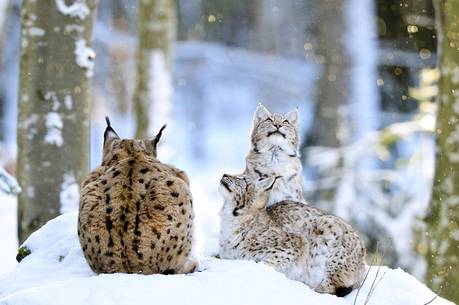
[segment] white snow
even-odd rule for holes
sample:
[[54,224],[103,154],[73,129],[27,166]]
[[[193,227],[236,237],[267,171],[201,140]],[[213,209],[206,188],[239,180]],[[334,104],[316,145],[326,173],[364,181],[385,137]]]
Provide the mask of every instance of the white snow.
[[[206,257],[202,258],[199,272],[187,275],[153,275],[113,274],[97,275],[92,272],[85,261],[76,233],[77,221],[77,212],[72,212],[60,216],[50,222],[29,237],[25,244],[32,252],[9,274],[0,276],[0,303],[11,304],[65,304],[69,305],[78,304],[197,304],[201,305],[210,304],[292,304],[353,304],[357,290],[344,298],[314,292],[302,283],[290,280],[270,267],[260,263],[245,261],[232,261]],[[374,278],[379,283],[370,299],[370,304],[377,305],[422,305],[433,299],[436,295],[413,277],[399,269],[393,270],[386,267],[381,268],[377,277],[378,267],[372,267],[367,280],[359,293],[356,304],[364,304]],[[438,297],[430,304],[439,305],[452,303]]]
[[59,109],[60,105],[59,99],[56,93],[57,92],[51,91],[47,91],[44,96],[45,98],[45,100],[53,102],[52,103],[52,109],[53,111],[57,111]]
[[79,202],[79,185],[76,180],[74,174],[70,173],[64,174],[64,175],[60,190],[60,212],[63,213],[74,211],[78,208]]
[[18,240],[17,239],[17,218],[15,217],[17,208],[17,197],[15,196],[6,194],[0,191],[0,239],[0,277],[1,279],[1,275],[12,271],[17,264],[15,258],[17,251]]
[[76,24],[66,24],[64,28],[64,32],[67,33],[78,33],[80,34],[84,32],[85,28],[83,26]]
[[90,14],[90,10],[86,4],[86,0],[79,0],[73,1],[70,5],[66,5],[65,0],[56,0],[56,5],[58,10],[63,14],[74,18],[76,17],[82,20],[83,20]]
[[[148,98],[150,105],[149,110],[149,118],[150,126],[148,126],[148,131],[153,135],[160,129],[162,125],[169,122],[167,131],[170,132],[172,128],[171,127],[170,120],[172,108],[172,94],[173,90],[172,77],[163,51],[159,49],[154,49],[149,55],[150,75],[148,75]],[[163,156],[163,160],[168,161],[172,153],[171,146],[167,144],[169,141],[163,139],[163,144],[159,146],[158,153]]]
[[8,194],[18,194],[21,190],[21,189],[17,182],[15,178],[8,173],[4,168],[0,167],[0,191],[1,191]]
[[76,64],[86,70],[86,77],[90,78],[91,77],[93,76],[94,60],[96,55],[94,50],[86,45],[86,40],[84,39],[77,39],[75,42],[75,48],[74,52],[75,56]]
[[55,145],[59,147],[63,146],[63,139],[62,134],[63,122],[60,116],[57,112],[49,112],[46,116],[45,121],[45,125],[47,129],[47,132],[45,136],[45,141],[46,143]]
[[32,36],[44,36],[46,33],[47,32],[43,29],[36,27],[31,27],[27,30],[29,31],[29,35]]
[[73,105],[73,101],[71,96],[70,95],[66,95],[64,98],[64,102],[66,107],[67,107],[68,110],[72,110]]
[[149,81],[150,81],[148,90],[150,95],[149,99],[152,105],[150,115],[152,126],[150,126],[149,130],[155,131],[159,129],[170,116],[172,101],[172,80],[170,71],[167,66],[166,60],[163,51],[155,48],[150,55],[150,69],[151,73],[149,76]]

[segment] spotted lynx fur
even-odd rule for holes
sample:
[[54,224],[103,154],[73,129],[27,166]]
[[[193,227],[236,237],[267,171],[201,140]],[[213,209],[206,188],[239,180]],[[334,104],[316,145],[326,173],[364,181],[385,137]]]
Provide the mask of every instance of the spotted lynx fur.
[[189,257],[192,244],[193,218],[192,199],[186,174],[172,166],[160,162],[156,157],[156,146],[159,141],[164,126],[154,140],[140,140],[120,139],[112,128],[107,118],[107,128],[104,135],[103,163],[93,171],[82,184],[79,213],[78,234],[85,257],[92,270],[97,273],[113,273],[117,272],[150,274],[155,273],[191,273],[196,267],[196,262]]
[[268,207],[283,200],[292,200],[305,203],[306,202],[303,195],[302,170],[302,166],[299,156],[299,141],[298,110],[296,109],[284,115],[273,113],[266,109],[263,105],[259,104],[255,112],[251,136],[251,148],[246,159],[246,167],[244,174],[256,180],[261,179],[280,177],[277,181],[270,194],[268,201]]
[[260,181],[257,185],[247,176],[236,177],[225,174],[221,180],[220,191],[225,200],[221,211],[220,256],[225,259],[245,259],[265,262],[284,274],[291,279],[300,281],[319,292],[335,294],[342,297],[353,289],[359,286],[363,279],[365,271],[365,249],[364,242],[356,231],[348,224],[338,217],[324,214],[321,210],[293,201],[284,201],[266,208],[266,202],[270,192],[275,187],[276,179],[270,178]]

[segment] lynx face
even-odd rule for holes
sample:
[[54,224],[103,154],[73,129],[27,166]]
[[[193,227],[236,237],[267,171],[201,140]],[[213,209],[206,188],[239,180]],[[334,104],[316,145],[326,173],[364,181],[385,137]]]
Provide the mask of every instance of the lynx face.
[[277,178],[270,178],[259,181],[255,184],[248,176],[233,176],[224,174],[220,182],[220,194],[224,197],[225,201],[223,209],[227,211],[231,211],[232,216],[239,216],[244,214],[251,210],[251,208],[263,208],[266,202],[267,196],[265,195],[273,186]]
[[298,147],[298,110],[296,109],[291,111],[285,115],[276,113],[272,113],[267,109],[263,105],[259,104],[256,110],[253,121],[252,141],[257,151],[264,152],[270,150],[274,146],[278,146],[289,154],[296,154]]
[[127,139],[120,139],[117,134],[111,126],[108,117],[106,117],[107,127],[104,134],[103,163],[106,164],[113,162],[121,161],[122,159],[127,158],[133,155],[142,154],[155,158],[157,157],[157,145],[161,137],[162,133],[166,126],[166,125],[163,126],[155,137],[155,138],[151,140],[147,139],[143,140]]

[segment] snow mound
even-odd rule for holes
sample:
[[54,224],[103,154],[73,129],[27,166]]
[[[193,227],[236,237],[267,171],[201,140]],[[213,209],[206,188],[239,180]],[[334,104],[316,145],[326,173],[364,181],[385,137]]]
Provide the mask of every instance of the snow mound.
[[[76,233],[77,221],[77,212],[72,212],[60,216],[48,223],[29,237],[25,244],[32,252],[9,274],[0,277],[0,304],[99,304],[191,304],[261,304],[265,305],[274,304],[353,304],[357,291],[353,292],[344,298],[316,293],[302,283],[290,280],[270,267],[263,264],[246,261],[228,261],[209,257],[202,260],[199,272],[187,275],[157,275],[111,274],[97,275],[92,272],[84,259]],[[422,305],[433,299],[436,295],[413,277],[399,269],[395,270],[383,266],[379,271],[379,278],[384,274],[368,303],[378,305],[410,304]],[[364,304],[378,268],[372,268],[365,284],[359,294],[356,304]],[[431,304],[454,304],[438,297]]]

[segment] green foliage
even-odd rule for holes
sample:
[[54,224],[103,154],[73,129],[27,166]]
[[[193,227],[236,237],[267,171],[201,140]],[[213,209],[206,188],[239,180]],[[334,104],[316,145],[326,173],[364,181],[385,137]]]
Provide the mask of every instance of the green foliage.
[[18,253],[16,257],[17,262],[21,262],[24,258],[31,254],[31,250],[26,246],[22,246],[18,249]]

